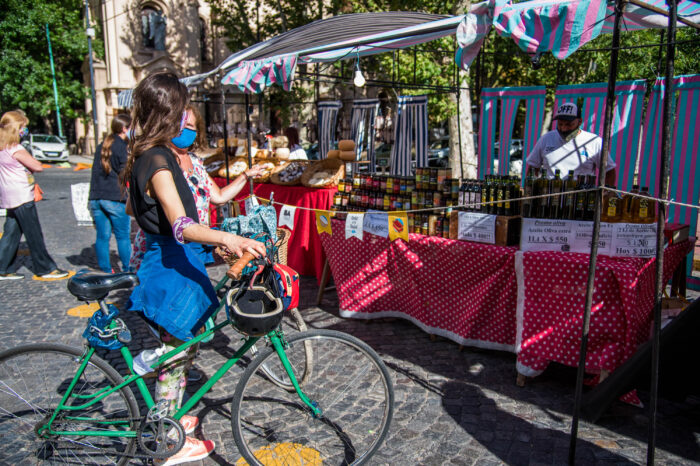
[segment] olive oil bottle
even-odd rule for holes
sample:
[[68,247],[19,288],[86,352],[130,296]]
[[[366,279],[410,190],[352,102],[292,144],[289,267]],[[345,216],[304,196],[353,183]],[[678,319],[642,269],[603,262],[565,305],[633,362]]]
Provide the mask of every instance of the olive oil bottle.
[[561,174],[559,169],[555,170],[555,175],[553,179],[549,181],[549,194],[557,194],[557,195],[549,197],[549,218],[556,219],[562,218],[562,198],[561,194],[563,190],[563,182],[561,178]]

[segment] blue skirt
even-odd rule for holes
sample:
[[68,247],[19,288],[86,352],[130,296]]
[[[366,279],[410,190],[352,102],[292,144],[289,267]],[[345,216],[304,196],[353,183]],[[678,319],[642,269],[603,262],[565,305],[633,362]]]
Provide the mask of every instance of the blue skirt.
[[187,245],[179,244],[174,238],[146,233],[146,250],[138,275],[140,283],[133,291],[127,309],[142,312],[147,319],[160,326],[180,340],[187,340],[193,337],[217,308],[218,300],[200,255]]

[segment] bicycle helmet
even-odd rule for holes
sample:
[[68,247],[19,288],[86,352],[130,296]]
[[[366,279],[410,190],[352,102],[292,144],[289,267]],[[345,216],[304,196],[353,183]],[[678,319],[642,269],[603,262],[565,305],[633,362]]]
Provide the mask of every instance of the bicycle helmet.
[[245,285],[239,287],[231,288],[226,295],[226,309],[228,317],[236,329],[247,335],[254,336],[264,336],[279,326],[283,317],[283,304],[281,299],[277,298],[268,287],[262,284],[258,284],[249,287]]

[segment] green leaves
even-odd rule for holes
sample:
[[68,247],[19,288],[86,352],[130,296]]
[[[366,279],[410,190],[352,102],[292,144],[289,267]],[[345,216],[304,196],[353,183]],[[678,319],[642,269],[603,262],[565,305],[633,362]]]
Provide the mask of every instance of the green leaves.
[[[7,0],[0,12],[0,41],[3,45],[0,55],[0,81],[3,85],[0,95],[0,107],[3,112],[17,108],[24,109],[30,120],[30,126],[35,126],[47,118],[55,119],[55,109],[52,80],[46,31],[46,23],[49,27],[62,117],[73,118],[82,113],[86,89],[82,83],[81,65],[87,53],[87,42],[83,14],[83,3],[79,0],[32,1],[28,0]],[[99,50],[102,46],[99,42],[93,45]]]

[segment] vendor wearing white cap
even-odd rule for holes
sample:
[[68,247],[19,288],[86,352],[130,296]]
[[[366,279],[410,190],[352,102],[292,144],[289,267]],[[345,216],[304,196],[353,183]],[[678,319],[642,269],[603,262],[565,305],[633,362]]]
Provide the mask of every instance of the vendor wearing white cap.
[[[581,129],[581,114],[576,104],[572,103],[565,103],[560,105],[556,111],[554,118],[557,122],[557,129],[546,133],[539,139],[526,159],[528,169],[544,170],[546,177],[553,178],[556,170],[560,170],[562,179],[566,179],[570,170],[574,170],[574,176],[597,175],[599,165],[601,158],[602,140],[599,136]],[[607,162],[607,170],[604,184],[611,185],[616,184],[615,163],[610,155]]]

